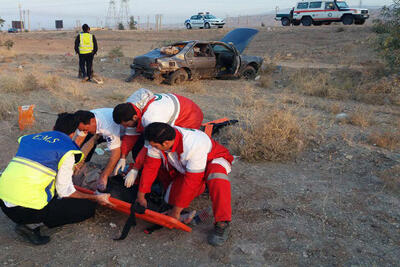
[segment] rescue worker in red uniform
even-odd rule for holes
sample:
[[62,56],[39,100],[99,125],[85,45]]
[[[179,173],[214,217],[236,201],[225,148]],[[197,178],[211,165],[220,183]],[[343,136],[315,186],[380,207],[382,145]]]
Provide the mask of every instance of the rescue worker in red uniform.
[[174,207],[169,211],[169,215],[180,220],[180,215],[183,209],[188,207],[193,199],[201,194],[207,185],[211,199],[215,223],[214,230],[208,238],[208,242],[212,245],[217,246],[221,245],[227,240],[229,233],[229,224],[231,220],[231,185],[228,175],[231,170],[231,164],[234,158],[227,149],[209,137],[203,131],[192,129],[186,129],[178,127],[173,127],[165,123],[156,122],[149,125],[145,128],[145,140],[149,141],[150,146],[147,153],[140,181],[137,202],[143,206],[148,206],[144,195],[151,192],[151,186],[157,177],[162,183],[166,191],[165,197],[165,201]]
[[146,88],[141,88],[130,96],[127,100],[127,103],[120,104],[115,107],[113,113],[114,122],[121,125],[126,128],[125,134],[122,138],[121,151],[121,157],[114,170],[114,175],[116,175],[120,169],[123,170],[126,164],[126,157],[132,150],[132,156],[136,164],[131,165],[131,169],[125,177],[125,185],[128,187],[132,186],[136,178],[138,171],[142,168],[147,151],[147,149],[143,148],[144,144],[143,132],[145,127],[153,122],[161,122],[186,128],[190,128],[199,129],[203,120],[203,114],[198,105],[188,98],[175,94],[155,94]]

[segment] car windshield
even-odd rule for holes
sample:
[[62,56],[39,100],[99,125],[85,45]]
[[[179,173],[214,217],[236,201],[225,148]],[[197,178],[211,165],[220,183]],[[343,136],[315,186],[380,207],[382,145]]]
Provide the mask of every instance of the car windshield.
[[213,51],[217,53],[222,52],[232,52],[232,51],[228,49],[228,48],[223,45],[217,44],[213,45],[212,44]]
[[213,15],[206,15],[205,18],[208,19],[215,19],[217,18]]
[[338,7],[341,8],[348,8],[349,7],[346,2],[337,2]]

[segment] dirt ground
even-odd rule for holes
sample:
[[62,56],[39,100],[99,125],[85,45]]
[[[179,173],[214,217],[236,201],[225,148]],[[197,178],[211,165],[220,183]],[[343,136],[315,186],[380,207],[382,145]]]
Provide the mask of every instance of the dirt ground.
[[[230,30],[176,30],[156,32],[112,31],[95,31],[100,50],[94,61],[94,72],[104,79],[104,84],[82,83],[77,78],[78,62],[73,50],[75,32],[50,32],[15,34],[0,33],[1,40],[12,38],[15,44],[11,51],[2,50],[0,54],[0,75],[2,79],[32,73],[41,79],[56,78],[51,89],[39,89],[18,94],[10,92],[2,93],[2,97],[14,105],[0,123],[0,170],[5,167],[17,149],[16,139],[20,135],[51,128],[56,117],[51,113],[115,106],[136,90],[143,87],[159,92],[174,92],[192,98],[203,110],[207,121],[226,116],[233,118],[238,115],[235,109],[236,101],[251,91],[255,99],[261,99],[269,103],[303,103],[298,112],[313,115],[319,127],[303,152],[291,161],[249,163],[240,159],[234,165],[231,175],[233,194],[233,216],[231,237],[224,246],[217,248],[207,245],[206,237],[213,225],[201,225],[193,228],[192,234],[173,230],[161,230],[149,235],[143,233],[146,223],[140,222],[124,241],[113,241],[123,227],[126,216],[105,208],[98,208],[95,218],[84,222],[55,229],[43,229],[53,238],[47,246],[35,247],[22,241],[13,230],[14,226],[4,214],[0,213],[0,265],[17,266],[286,266],[399,266],[400,254],[400,209],[398,171],[394,185],[386,183],[383,174],[400,164],[400,151],[386,149],[367,143],[368,134],[383,127],[397,130],[400,123],[400,109],[398,105],[372,105],[349,100],[336,100],[300,94],[287,89],[295,86],[288,83],[288,76],[300,69],[330,70],[343,69],[352,70],[376,67],[381,64],[369,41],[374,35],[368,26],[322,26],[318,27],[273,27],[263,28],[244,53],[264,57],[265,66],[274,66],[270,84],[264,86],[257,81],[231,80],[200,80],[173,87],[141,79],[131,83],[125,83],[133,57],[169,42],[194,39],[217,40]],[[329,111],[332,106],[340,106],[343,112],[351,112],[360,107],[370,112],[374,123],[366,127],[337,122],[334,113]],[[22,131],[18,129],[16,105],[36,104],[36,124],[33,129]],[[205,196],[193,202],[192,208],[201,209],[211,204]],[[120,46],[124,57],[109,58],[109,51]],[[103,162],[105,158],[96,155],[94,161]]]

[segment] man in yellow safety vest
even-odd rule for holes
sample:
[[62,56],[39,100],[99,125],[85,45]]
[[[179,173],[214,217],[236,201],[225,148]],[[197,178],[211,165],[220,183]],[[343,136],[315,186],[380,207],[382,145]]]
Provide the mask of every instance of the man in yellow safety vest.
[[15,231],[28,241],[36,245],[42,245],[48,243],[50,239],[48,236],[41,236],[39,227],[43,224],[50,228],[83,221],[93,216],[95,212],[96,203],[104,205],[112,205],[109,200],[110,194],[89,195],[75,190],[72,180],[73,166],[83,159],[83,154],[77,145],[72,139],[79,122],[74,114],[62,113],[58,118],[52,131],[48,131],[24,136],[18,139],[19,147],[15,156],[10,162],[0,177],[0,208],[11,220],[17,224]]
[[[93,67],[92,67],[94,55],[97,53],[98,48],[96,39],[94,35],[90,34],[90,28],[87,24],[83,24],[82,28],[83,32],[78,35],[75,40],[75,51],[79,56],[79,78],[82,78],[88,81],[90,81],[92,77],[93,73]],[[86,65],[86,70],[85,68]]]

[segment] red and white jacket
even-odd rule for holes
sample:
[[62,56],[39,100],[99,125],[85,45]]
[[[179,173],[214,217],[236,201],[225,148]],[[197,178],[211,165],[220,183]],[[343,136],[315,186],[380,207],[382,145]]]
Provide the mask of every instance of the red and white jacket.
[[222,165],[226,170],[228,174],[231,170],[231,165],[233,157],[226,148],[218,143],[203,132],[199,130],[181,128],[175,126],[176,136],[173,146],[169,151],[162,151],[150,146],[148,149],[147,155],[141,177],[139,187],[139,192],[148,193],[151,191],[151,186],[156,178],[160,167],[163,166],[172,176],[178,172],[183,175],[188,187],[183,194],[182,199],[193,200],[193,195],[198,192],[198,188],[204,181],[204,177],[207,164],[212,163],[216,163]]
[[199,129],[203,118],[203,114],[200,108],[194,102],[187,98],[176,94],[154,94],[147,89],[141,88],[133,94],[127,99],[127,102],[131,103],[137,114],[138,118],[138,123],[137,127],[133,128],[128,127],[122,139],[121,151],[123,156],[129,153],[146,126],[154,122],[163,122],[173,126],[176,125],[182,127]]

